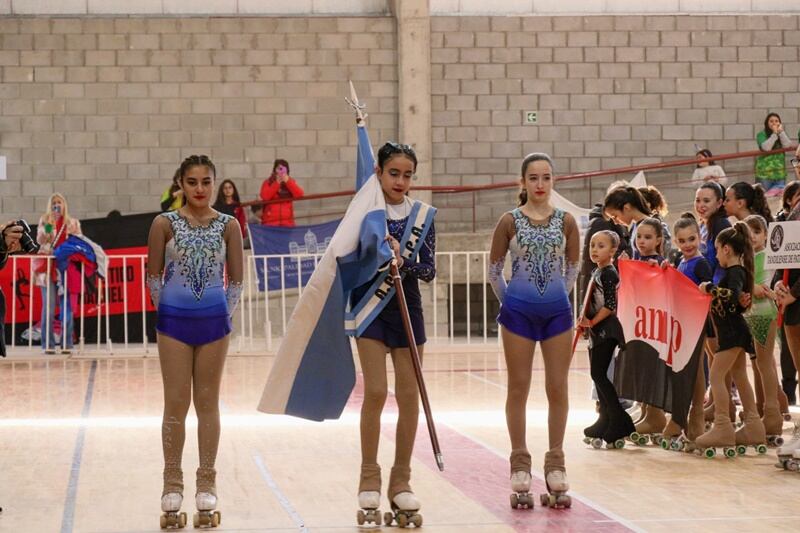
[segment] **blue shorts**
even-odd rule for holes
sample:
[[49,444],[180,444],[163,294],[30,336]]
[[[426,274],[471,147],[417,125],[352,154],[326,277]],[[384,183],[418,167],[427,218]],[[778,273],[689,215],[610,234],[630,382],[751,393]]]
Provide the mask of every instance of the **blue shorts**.
[[573,327],[572,311],[567,298],[562,301],[545,303],[537,303],[520,300],[506,293],[497,321],[501,325],[513,333],[534,341],[543,341],[568,331]]
[[156,331],[191,346],[197,346],[210,343],[225,337],[232,331],[231,319],[228,315],[226,305],[216,306],[198,310],[179,309],[161,303],[158,309]]

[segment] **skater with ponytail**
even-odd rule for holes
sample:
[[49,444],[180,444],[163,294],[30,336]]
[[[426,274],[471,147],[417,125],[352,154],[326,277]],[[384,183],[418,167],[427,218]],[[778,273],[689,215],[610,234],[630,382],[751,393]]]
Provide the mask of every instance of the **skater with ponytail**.
[[[545,385],[548,402],[548,425],[549,449],[544,456],[544,474],[549,493],[542,500],[549,505],[569,505],[563,446],[568,410],[568,372],[572,356],[571,347],[573,320],[568,296],[578,276],[579,234],[577,223],[572,215],[552,206],[550,199],[554,181],[553,162],[547,154],[532,153],[523,160],[520,177],[521,189],[519,206],[501,217],[495,229],[492,241],[488,278],[501,305],[497,320],[500,325],[508,374],[508,393],[506,403],[506,416],[512,449],[510,458],[512,495],[512,505],[530,506],[531,458],[526,441],[526,406],[531,384],[531,369],[536,345],[540,343],[545,366]],[[503,269],[508,251],[513,262],[512,278],[507,285],[503,275]]]
[[774,292],[769,288],[770,274],[765,267],[766,258],[767,222],[759,215],[750,215],[743,221],[749,226],[754,252],[754,287],[751,307],[744,316],[754,339],[755,355],[752,359],[757,402],[768,437],[773,441],[782,433],[783,420],[779,398],[784,394],[779,385],[774,357],[774,351],[777,326],[777,311]]
[[215,510],[217,501],[215,464],[220,436],[219,392],[232,324],[232,316],[242,293],[243,253],[241,228],[234,217],[215,211],[211,206],[216,174],[215,168],[209,157],[193,155],[185,159],[179,169],[179,184],[186,199],[186,205],[158,216],[153,220],[148,240],[147,284],[157,312],[158,349],[164,388],[164,408],[162,424],[162,443],[164,460],[161,527],[186,525],[185,513],[179,513],[183,497],[182,457],[185,438],[185,418],[193,400],[198,420],[199,466],[197,470],[195,525],[214,526],[219,524],[220,516]]
[[773,221],[771,211],[768,205],[764,190],[760,184],[751,185],[745,182],[737,182],[728,189],[725,194],[724,205],[727,216],[732,216],[739,220],[743,220],[748,216],[752,214],[759,215],[768,223]]
[[[723,230],[716,238],[717,257],[724,274],[718,284],[707,282],[701,283],[699,287],[702,292],[712,295],[711,313],[718,340],[718,346],[710,370],[710,380],[714,398],[714,421],[711,429],[696,439],[697,448],[708,450],[722,447],[727,455],[733,456],[735,447],[757,446],[766,451],[766,433],[757,409],[754,394],[748,378],[745,353],[754,351],[753,340],[742,313],[747,309],[740,303],[739,296],[743,293],[752,294],[754,281],[754,258],[749,227],[743,222],[737,222],[734,227]],[[742,427],[736,430],[730,415],[728,390],[725,379],[729,371],[738,388],[744,412]],[[707,454],[713,456],[713,451]]]

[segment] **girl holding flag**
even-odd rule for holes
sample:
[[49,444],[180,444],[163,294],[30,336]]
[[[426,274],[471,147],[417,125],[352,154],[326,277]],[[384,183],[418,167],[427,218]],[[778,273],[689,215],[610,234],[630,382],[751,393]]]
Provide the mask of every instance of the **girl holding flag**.
[[[419,391],[399,305],[386,270],[377,271],[369,282],[354,289],[351,295],[351,314],[355,319],[354,330],[364,381],[364,394],[360,424],[362,461],[359,488],[359,522],[369,521],[380,522],[377,510],[380,502],[381,472],[377,459],[382,412],[387,395],[386,352],[391,354],[395,372],[395,395],[398,406],[395,457],[389,480],[388,495],[395,517],[406,515],[400,520],[415,522],[421,504],[410,488],[410,464],[419,417]],[[387,240],[398,263],[414,336],[421,357],[426,340],[421,298],[418,281],[431,282],[435,276],[435,231],[433,223],[435,209],[407,196],[417,167],[417,158],[412,146],[388,142],[380,148],[375,172],[386,203]],[[391,522],[391,515],[387,515],[386,521]]]
[[[540,343],[545,367],[545,385],[548,402],[549,449],[544,457],[544,473],[549,495],[542,495],[542,504],[569,506],[570,500],[565,494],[569,487],[566,476],[563,442],[568,412],[568,371],[572,357],[571,348],[573,321],[568,295],[576,281],[579,265],[579,233],[577,224],[572,215],[552,206],[550,199],[554,181],[552,160],[548,154],[532,153],[523,160],[521,167],[519,207],[502,215],[495,229],[490,252],[489,280],[501,306],[497,322],[503,326],[501,331],[508,373],[508,393],[506,403],[506,415],[512,450],[510,458],[512,495],[512,503],[530,507],[531,457],[526,444],[526,406],[531,382],[533,357],[536,345]],[[512,280],[507,284],[503,275],[506,254],[510,251],[512,259]]]

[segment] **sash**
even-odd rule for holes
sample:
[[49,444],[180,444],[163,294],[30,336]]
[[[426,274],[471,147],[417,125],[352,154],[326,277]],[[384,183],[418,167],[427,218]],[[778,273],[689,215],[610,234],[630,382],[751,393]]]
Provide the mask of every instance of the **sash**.
[[[345,313],[345,330],[347,335],[359,337],[369,325],[380,313],[395,294],[395,290],[393,280],[388,268],[379,272],[369,289],[360,300],[350,310]],[[415,261],[433,221],[436,212],[435,208],[416,199],[411,209],[406,227],[400,243],[401,255],[405,261]],[[405,273],[401,273],[401,278],[405,278]]]

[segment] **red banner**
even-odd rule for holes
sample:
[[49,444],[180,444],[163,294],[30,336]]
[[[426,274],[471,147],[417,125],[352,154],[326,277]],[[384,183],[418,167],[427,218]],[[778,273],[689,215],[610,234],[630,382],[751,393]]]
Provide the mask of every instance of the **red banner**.
[[620,284],[618,294],[618,316],[623,328],[626,342],[637,341],[645,342],[658,352],[658,356],[675,372],[680,372],[690,361],[698,339],[703,332],[710,305],[711,297],[702,293],[691,280],[670,266],[665,269],[641,261],[619,260]]
[[[98,304],[106,301],[106,293],[111,316],[125,313],[127,301],[127,314],[142,313],[142,300],[144,290],[144,304],[147,311],[155,310],[144,286],[146,259],[139,257],[120,257],[146,255],[148,249],[144,246],[136,247],[105,250],[108,257],[107,280],[107,294],[105,283],[85,280],[83,293],[74,312],[76,317],[84,316],[91,317],[97,316]],[[31,258],[27,256],[11,256],[5,268],[0,271],[0,285],[6,297],[7,310],[5,319],[6,323],[27,323],[31,315],[35,324],[40,319],[42,302],[41,289],[35,285],[31,275]],[[98,295],[98,289],[103,293]]]

